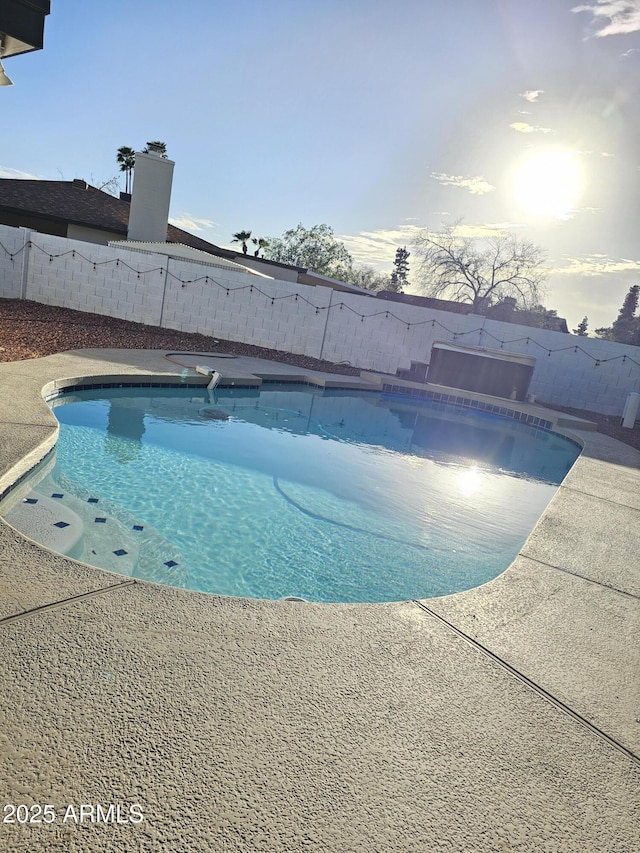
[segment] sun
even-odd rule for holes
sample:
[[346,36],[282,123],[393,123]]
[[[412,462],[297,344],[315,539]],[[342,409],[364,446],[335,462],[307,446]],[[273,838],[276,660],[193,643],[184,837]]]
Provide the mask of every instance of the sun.
[[524,159],[516,166],[512,179],[512,187],[516,203],[524,210],[537,215],[561,219],[571,218],[583,189],[583,176],[578,155],[574,152],[562,150],[549,150],[531,154]]

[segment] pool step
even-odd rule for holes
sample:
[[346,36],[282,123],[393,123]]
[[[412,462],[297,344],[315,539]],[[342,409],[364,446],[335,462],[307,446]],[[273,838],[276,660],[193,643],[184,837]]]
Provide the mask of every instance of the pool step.
[[40,492],[63,495],[59,499],[80,518],[84,526],[84,535],[66,556],[111,571],[133,577],[142,577],[162,583],[184,584],[187,567],[174,546],[153,527],[104,498],[99,498],[70,480],[58,470],[53,477],[50,473],[38,486]]
[[30,491],[23,500],[12,508],[4,517],[6,521],[24,535],[52,550],[67,555],[75,548],[82,538],[84,531],[84,524],[79,515],[53,495],[49,497],[36,491]]

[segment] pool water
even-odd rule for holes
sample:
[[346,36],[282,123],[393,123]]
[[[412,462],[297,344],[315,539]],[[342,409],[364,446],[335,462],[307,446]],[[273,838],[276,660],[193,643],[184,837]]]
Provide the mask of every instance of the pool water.
[[580,451],[564,438],[497,417],[462,410],[440,403],[419,402],[365,392],[325,391],[267,385],[261,389],[115,389],[66,394],[52,402],[61,426],[54,468],[6,518],[20,528],[37,511],[66,538],[62,551],[77,559],[130,576],[211,593],[274,599],[293,596],[319,602],[384,602],[438,596],[474,587],[495,577],[510,564]]

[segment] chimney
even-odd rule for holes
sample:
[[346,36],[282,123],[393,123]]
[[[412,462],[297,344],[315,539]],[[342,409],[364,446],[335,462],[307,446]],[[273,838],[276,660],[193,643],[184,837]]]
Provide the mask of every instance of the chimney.
[[127,240],[166,243],[169,210],[174,163],[150,147],[149,153],[136,152],[133,187],[131,199]]

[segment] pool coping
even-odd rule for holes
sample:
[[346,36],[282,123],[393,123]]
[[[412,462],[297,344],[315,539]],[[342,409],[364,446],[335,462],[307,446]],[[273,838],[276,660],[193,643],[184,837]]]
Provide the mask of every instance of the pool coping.
[[[401,638],[415,622],[440,636],[457,636],[465,648],[457,653],[474,662],[479,679],[488,665],[504,672],[507,707],[515,719],[523,703],[535,695],[554,708],[567,731],[577,724],[584,732],[583,752],[574,750],[576,771],[592,772],[594,744],[618,755],[610,781],[617,805],[630,796],[624,781],[639,762],[640,740],[637,709],[639,652],[638,645],[640,580],[630,554],[637,553],[640,512],[640,452],[588,429],[560,426],[550,414],[556,430],[583,445],[583,451],[513,564],[502,575],[480,588],[439,599],[384,605],[307,605],[277,602],[253,602],[248,609],[265,620],[278,619],[310,631],[318,619],[350,642],[354,641],[344,619],[366,620],[368,631]],[[126,620],[158,598],[174,608],[191,607],[197,618],[209,620],[221,603],[220,597],[135,582],[69,560],[39,548],[0,522],[0,544],[11,560],[0,564],[4,602],[0,617],[5,633],[27,625],[34,631],[54,614],[60,625],[76,624],[78,612],[90,612],[95,594],[118,602],[114,643],[131,633]],[[31,361],[0,364],[0,493],[24,473],[55,444],[57,424],[42,395],[43,389],[58,390],[66,385],[100,377],[128,383],[134,376],[168,383],[195,376],[192,368],[177,369],[164,358],[164,351],[112,350],[81,350]],[[341,377],[238,356],[231,372],[266,376],[271,379],[311,374],[314,380],[358,387],[358,378]],[[238,598],[221,602],[242,637],[246,604]],[[570,843],[578,821],[575,808],[554,834]],[[297,798],[291,794],[282,813],[293,827]],[[52,690],[46,699],[56,713],[65,696]],[[353,821],[342,822],[343,837],[360,837]],[[10,703],[11,682],[3,679],[0,704]],[[620,827],[627,840],[636,829],[624,818]],[[410,678],[420,664],[413,660],[404,677]],[[50,639],[52,661],[58,653],[56,637]],[[458,688],[453,675],[445,682],[453,694]],[[28,648],[38,635],[24,634],[23,642]],[[367,374],[359,384],[372,390],[373,382]],[[44,726],[43,737],[49,741],[56,736]],[[194,688],[181,684],[186,696]],[[412,849],[396,845],[381,849]]]

